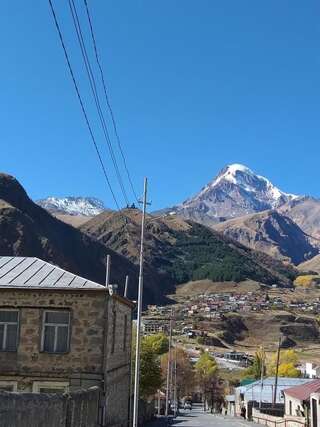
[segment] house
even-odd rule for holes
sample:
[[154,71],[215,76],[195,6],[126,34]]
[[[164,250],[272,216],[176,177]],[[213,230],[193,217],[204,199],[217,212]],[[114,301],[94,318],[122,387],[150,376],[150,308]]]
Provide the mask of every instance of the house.
[[168,320],[158,319],[151,319],[143,318],[142,321],[142,329],[144,333],[144,334],[149,335],[161,333],[167,333],[168,331]]
[[309,378],[320,378],[320,365],[319,365],[309,362],[308,361],[305,365],[305,376]]
[[105,425],[118,427],[127,425],[128,417],[130,378],[131,324],[131,313],[133,305],[130,301],[116,294],[110,295],[106,287],[73,274],[37,258],[1,256],[0,261],[0,388],[6,390],[40,393],[72,391],[97,386],[103,391],[103,399],[101,404]]
[[304,384],[293,387],[284,390],[285,404],[285,415],[287,416],[300,417],[304,422],[308,422],[310,411],[310,398],[311,394],[316,393],[320,393],[320,379],[316,379]]
[[[268,377],[263,380],[263,384],[260,380],[258,380],[246,385],[235,388],[235,411],[236,415],[241,415],[241,407],[245,407],[247,415],[250,418],[252,412],[252,408],[259,406],[261,401],[262,406],[267,407],[271,405],[273,400],[275,383],[275,377]],[[284,414],[284,400],[283,391],[297,385],[304,384],[311,381],[310,379],[300,378],[293,378],[279,377],[278,380],[276,398],[276,405],[280,413]]]
[[320,427],[320,393],[311,393],[310,398],[310,427]]

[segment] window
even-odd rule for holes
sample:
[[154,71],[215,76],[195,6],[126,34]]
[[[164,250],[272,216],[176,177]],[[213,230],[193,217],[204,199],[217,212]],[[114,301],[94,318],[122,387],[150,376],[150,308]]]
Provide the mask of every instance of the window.
[[4,391],[11,392],[17,391],[17,382],[15,381],[0,381],[0,391]]
[[19,311],[15,310],[7,310],[9,309],[3,310],[3,308],[0,312],[0,351],[17,351],[18,331],[19,315]]
[[125,353],[127,346],[127,329],[128,317],[126,314],[124,317],[124,329],[123,346],[123,350]]
[[113,312],[113,316],[112,333],[112,338],[111,349],[111,353],[113,354],[115,350],[116,334],[116,327],[117,317],[117,313],[114,307]]
[[70,313],[67,311],[45,311],[43,317],[42,345],[42,351],[52,353],[65,353],[69,351],[69,341],[70,317]]
[[292,415],[292,402],[293,401],[289,400],[289,415]]
[[33,393],[53,393],[62,394],[69,391],[69,383],[67,382],[52,382],[47,381],[43,382],[35,381],[32,388]]

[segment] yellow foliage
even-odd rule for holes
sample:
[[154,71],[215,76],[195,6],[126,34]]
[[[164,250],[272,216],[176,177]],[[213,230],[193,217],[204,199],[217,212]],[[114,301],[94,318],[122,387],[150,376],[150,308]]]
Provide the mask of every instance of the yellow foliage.
[[[297,354],[292,348],[288,350],[280,350],[279,372],[279,376],[286,377],[284,376],[293,377],[300,377],[300,371],[296,367],[299,361]],[[268,371],[270,375],[276,375],[276,370],[277,352],[272,357],[270,363],[268,367]]]
[[294,365],[293,363],[283,363],[279,365],[278,375],[281,377],[289,377],[293,378],[300,377],[301,373]]
[[319,275],[301,275],[303,276],[299,276],[295,279],[294,284],[297,287],[301,287],[308,288],[313,286],[318,283],[319,283],[320,277]]

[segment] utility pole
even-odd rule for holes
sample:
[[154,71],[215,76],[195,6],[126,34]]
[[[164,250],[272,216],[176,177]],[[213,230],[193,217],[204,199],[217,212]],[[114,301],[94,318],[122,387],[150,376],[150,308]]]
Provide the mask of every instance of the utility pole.
[[273,409],[276,403],[277,392],[278,376],[279,367],[280,355],[281,346],[282,338],[280,334],[279,340],[277,354],[276,371],[275,382],[273,399],[272,406]]
[[141,335],[141,322],[142,308],[143,286],[143,272],[144,250],[144,237],[145,221],[147,201],[147,178],[145,178],[144,181],[143,207],[142,212],[141,232],[140,255],[139,281],[138,290],[138,307],[137,318],[136,341],[135,370],[134,389],[133,416],[133,427],[138,427],[139,385],[140,387],[140,357]]
[[264,369],[265,357],[264,348],[262,345],[261,358],[261,368],[260,366],[261,372],[261,381],[260,396],[259,409],[263,408],[262,407],[262,394],[264,383]]
[[168,417],[169,407],[169,399],[170,381],[171,361],[171,356],[172,336],[172,313],[170,318],[169,333],[169,348],[167,366],[167,370],[166,389],[166,399],[165,416]]
[[175,407],[174,414],[175,418],[177,416],[178,408],[177,390],[177,341],[175,344],[175,356],[174,373],[174,397]]
[[110,281],[110,274],[111,260],[111,256],[109,255],[107,255],[106,268],[106,281],[105,283],[107,288],[108,288]]
[[124,297],[127,298],[128,288],[129,281],[129,277],[130,276],[126,275],[125,284],[124,293]]

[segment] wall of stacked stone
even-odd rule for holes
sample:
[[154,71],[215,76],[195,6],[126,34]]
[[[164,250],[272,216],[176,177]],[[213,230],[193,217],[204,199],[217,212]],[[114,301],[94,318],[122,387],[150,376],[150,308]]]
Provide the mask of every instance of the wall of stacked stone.
[[77,427],[82,426],[91,427],[95,427],[99,426],[99,406],[100,392],[98,388],[94,388],[89,390],[85,390],[63,395],[51,394],[18,393],[0,392],[0,425],[8,427]]
[[[130,362],[131,348],[131,308],[117,300],[117,298],[112,298],[109,300],[108,311],[107,354],[106,375],[106,405],[107,425],[115,427],[123,427],[127,426],[129,415],[129,397],[131,366]],[[116,315],[116,322],[114,317]]]
[[[105,317],[105,302],[106,296],[105,292],[93,291],[86,292],[76,291],[53,292],[42,290],[27,291],[10,289],[0,291],[0,307],[20,308],[20,323],[19,344],[17,352],[0,352],[0,376],[2,380],[6,377],[23,376],[24,380],[18,381],[18,391],[32,391],[32,384],[26,380],[36,373],[40,382],[52,378],[60,380],[74,378],[74,388],[71,380],[71,390],[98,384],[103,378],[103,356]],[[64,309],[71,310],[71,330],[70,351],[65,354],[49,354],[40,351],[42,317],[44,309]],[[86,373],[85,378],[86,384],[82,382],[82,373]],[[90,376],[92,376],[93,381],[90,385]]]

